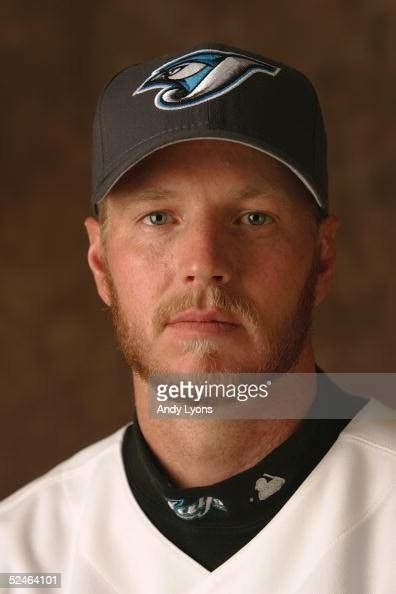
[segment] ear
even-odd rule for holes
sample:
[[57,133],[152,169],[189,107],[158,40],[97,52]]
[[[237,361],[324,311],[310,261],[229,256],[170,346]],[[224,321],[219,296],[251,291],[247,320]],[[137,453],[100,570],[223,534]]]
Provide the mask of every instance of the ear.
[[315,306],[319,305],[325,298],[329,290],[334,273],[336,257],[336,240],[335,242],[336,233],[340,223],[339,218],[335,215],[331,215],[322,221],[321,220],[318,236],[319,264],[319,268],[318,277],[315,294]]
[[107,282],[106,279],[106,261],[101,239],[100,226],[97,220],[93,217],[89,217],[85,220],[84,224],[87,231],[90,244],[87,255],[88,264],[93,274],[97,289],[99,295],[106,305],[111,306],[111,300]]

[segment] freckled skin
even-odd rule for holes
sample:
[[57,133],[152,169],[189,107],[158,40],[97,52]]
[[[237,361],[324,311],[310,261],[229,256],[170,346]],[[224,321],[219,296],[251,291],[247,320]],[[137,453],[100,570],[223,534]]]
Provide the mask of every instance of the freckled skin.
[[[332,277],[335,255],[334,239],[339,220],[333,215],[324,220],[315,233],[306,195],[297,179],[284,165],[256,150],[231,142],[202,140],[179,143],[156,152],[132,169],[108,198],[109,217],[104,250],[97,221],[91,217],[85,221],[90,241],[88,259],[101,297],[112,309],[119,342],[134,373],[134,387],[137,412],[144,435],[165,466],[181,484],[202,484],[215,478],[219,480],[258,460],[267,451],[283,441],[296,426],[287,421],[201,422],[149,421],[146,410],[145,381],[150,373],[161,371],[175,372],[232,371],[247,372],[280,371],[313,372],[315,363],[309,329],[312,317],[312,309],[324,299]],[[237,325],[229,331],[211,335],[204,330],[177,330],[165,325],[170,316],[192,307],[216,306],[232,315]],[[215,437],[219,454],[203,471],[200,453]],[[198,462],[187,470],[180,460],[180,449]],[[157,213],[164,225],[154,225],[149,213]],[[261,224],[253,225],[249,213],[257,213]],[[172,426],[172,444],[168,443],[165,432]],[[169,448],[164,456],[164,443]]]

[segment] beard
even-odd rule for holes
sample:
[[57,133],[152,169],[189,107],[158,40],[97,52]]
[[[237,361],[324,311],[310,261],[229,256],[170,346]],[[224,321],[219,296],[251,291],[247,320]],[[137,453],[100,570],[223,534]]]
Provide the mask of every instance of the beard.
[[[202,337],[180,341],[179,345],[183,354],[192,353],[199,363],[201,372],[216,373],[286,373],[296,364],[303,349],[312,324],[315,299],[315,291],[319,270],[319,258],[315,252],[312,264],[294,308],[288,311],[277,324],[270,326],[252,301],[244,297],[233,295],[221,286],[209,286],[206,290],[194,289],[185,294],[159,305],[154,313],[152,322],[154,338],[160,335],[169,319],[189,308],[212,307],[236,316],[255,340],[255,362],[250,364],[224,364],[224,354],[222,346],[217,341]],[[138,316],[131,321],[124,312],[120,302],[118,293],[109,269],[106,264],[106,280],[111,300],[111,312],[116,339],[129,368],[146,381],[154,374],[178,373],[174,369],[155,358],[151,344],[146,337],[145,329],[139,323]]]

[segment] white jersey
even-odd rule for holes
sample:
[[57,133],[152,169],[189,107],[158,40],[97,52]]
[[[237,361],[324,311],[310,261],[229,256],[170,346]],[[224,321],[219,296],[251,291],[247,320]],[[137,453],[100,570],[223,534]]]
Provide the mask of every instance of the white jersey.
[[[109,437],[85,449],[3,501],[0,513],[0,572],[62,572],[62,589],[38,589],[34,591],[67,594],[237,594],[392,594],[396,589],[396,421],[367,420],[367,412],[383,405],[371,400],[344,429],[325,456],[272,520],[246,545],[211,573],[168,541],[148,519],[137,503],[129,487],[123,465],[121,450],[124,427]],[[6,589],[1,592],[14,592],[18,590]]]

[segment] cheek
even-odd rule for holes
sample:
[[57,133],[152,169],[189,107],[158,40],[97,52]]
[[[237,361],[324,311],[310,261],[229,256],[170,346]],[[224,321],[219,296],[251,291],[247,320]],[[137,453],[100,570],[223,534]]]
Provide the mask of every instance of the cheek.
[[121,243],[114,244],[109,252],[109,264],[113,280],[118,292],[119,298],[124,309],[132,314],[145,317],[158,303],[165,277],[169,275],[170,264],[163,252],[155,245],[149,246],[136,244],[132,246]]
[[257,304],[262,310],[265,316],[267,311],[271,316],[283,315],[288,308],[293,308],[300,295],[312,264],[313,255],[306,246],[297,243],[292,244],[284,243],[270,246],[266,246],[252,254],[247,268],[248,272],[247,281],[250,285],[252,293]]

